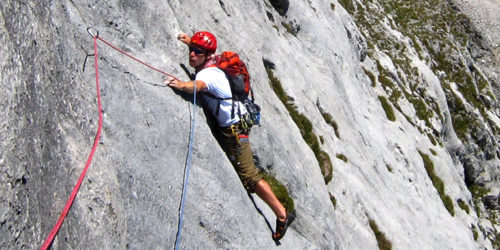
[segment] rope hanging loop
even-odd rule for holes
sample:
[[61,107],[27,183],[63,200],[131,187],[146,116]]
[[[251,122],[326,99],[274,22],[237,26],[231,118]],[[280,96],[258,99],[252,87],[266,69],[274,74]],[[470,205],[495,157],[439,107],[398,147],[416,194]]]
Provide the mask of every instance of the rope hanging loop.
[[[98,39],[110,47],[138,62],[162,74],[178,80],[176,77],[158,69],[140,60],[111,44],[99,36],[99,31],[91,26],[88,26],[87,31],[90,36],[92,36],[94,45],[94,53],[95,69],[98,110],[99,119],[98,122],[98,128],[94,142],[86,164],[69,198],[59,218],[44,242],[40,250],[46,250],[50,248],[75,199],[84,179],[92,160],[94,154],[98,146],[101,133],[103,120],[101,99],[99,82],[98,49],[97,43]],[[179,245],[182,225],[184,205],[185,195],[188,181],[189,169],[191,165],[193,148],[195,120],[195,115],[193,115],[189,147],[188,157],[183,190],[183,196],[181,199],[181,208],[180,221],[178,227],[178,234],[176,238],[176,242],[175,249],[178,249]],[[193,99],[193,113],[196,114],[196,83],[195,85],[195,91]],[[85,59],[83,70],[84,71],[87,58],[92,55],[88,55]],[[74,4],[72,0],[70,1]]]

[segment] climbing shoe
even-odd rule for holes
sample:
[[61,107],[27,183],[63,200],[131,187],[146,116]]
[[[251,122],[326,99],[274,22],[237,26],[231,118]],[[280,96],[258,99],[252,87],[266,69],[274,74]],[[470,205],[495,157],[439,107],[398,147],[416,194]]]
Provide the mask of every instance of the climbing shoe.
[[288,213],[287,211],[287,215],[285,221],[283,222],[278,219],[276,219],[276,230],[274,234],[273,235],[273,240],[277,241],[283,238],[289,226],[293,221],[295,219],[295,215],[292,213]]

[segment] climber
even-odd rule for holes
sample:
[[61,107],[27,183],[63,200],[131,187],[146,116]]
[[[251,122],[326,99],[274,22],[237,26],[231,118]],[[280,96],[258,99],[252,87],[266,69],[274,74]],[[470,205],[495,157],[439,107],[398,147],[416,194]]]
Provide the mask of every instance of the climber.
[[249,192],[255,193],[264,201],[268,204],[277,217],[276,222],[276,229],[272,237],[276,242],[284,236],[289,225],[291,224],[295,217],[293,213],[287,211],[278,199],[267,182],[262,177],[254,163],[249,138],[250,129],[243,129],[238,115],[232,115],[232,109],[233,105],[239,106],[239,111],[241,115],[248,113],[239,100],[235,105],[230,98],[232,95],[228,79],[223,71],[215,66],[213,60],[217,47],[216,37],[211,33],[204,31],[200,31],[195,33],[192,37],[184,33],[179,34],[177,39],[189,46],[189,65],[195,69],[196,75],[195,80],[186,82],[172,78],[168,78],[163,82],[174,89],[189,93],[193,93],[196,86],[196,91],[201,93],[201,97],[204,109],[213,116],[217,123],[215,130],[216,134],[221,134],[219,142],[235,169],[242,183]]

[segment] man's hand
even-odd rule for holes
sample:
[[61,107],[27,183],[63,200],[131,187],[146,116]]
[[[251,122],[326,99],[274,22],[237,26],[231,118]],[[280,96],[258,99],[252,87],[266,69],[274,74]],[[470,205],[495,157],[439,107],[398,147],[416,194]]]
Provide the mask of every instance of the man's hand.
[[195,89],[195,83],[196,85],[196,92],[203,91],[207,88],[207,85],[202,80],[184,82],[174,78],[170,77],[169,77],[163,81],[165,84],[173,89],[178,90],[189,93],[193,93]]
[[177,37],[177,39],[181,41],[187,45],[189,46],[191,41],[191,40],[190,36],[185,33],[180,33]]
[[179,80],[176,79],[172,77],[168,77],[168,78],[164,80],[164,83],[168,86],[175,89],[179,89],[180,88],[179,84]]

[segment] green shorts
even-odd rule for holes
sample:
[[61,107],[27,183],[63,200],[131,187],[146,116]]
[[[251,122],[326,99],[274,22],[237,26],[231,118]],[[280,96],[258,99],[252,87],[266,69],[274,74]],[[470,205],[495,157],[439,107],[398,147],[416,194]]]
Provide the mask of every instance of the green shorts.
[[242,183],[247,190],[252,193],[255,192],[255,187],[257,183],[261,180],[263,176],[259,172],[255,164],[253,159],[253,155],[250,144],[248,135],[240,134],[238,141],[236,136],[227,136],[225,129],[221,129],[226,136],[221,136],[221,145],[223,149],[226,153],[233,166],[237,173]]

